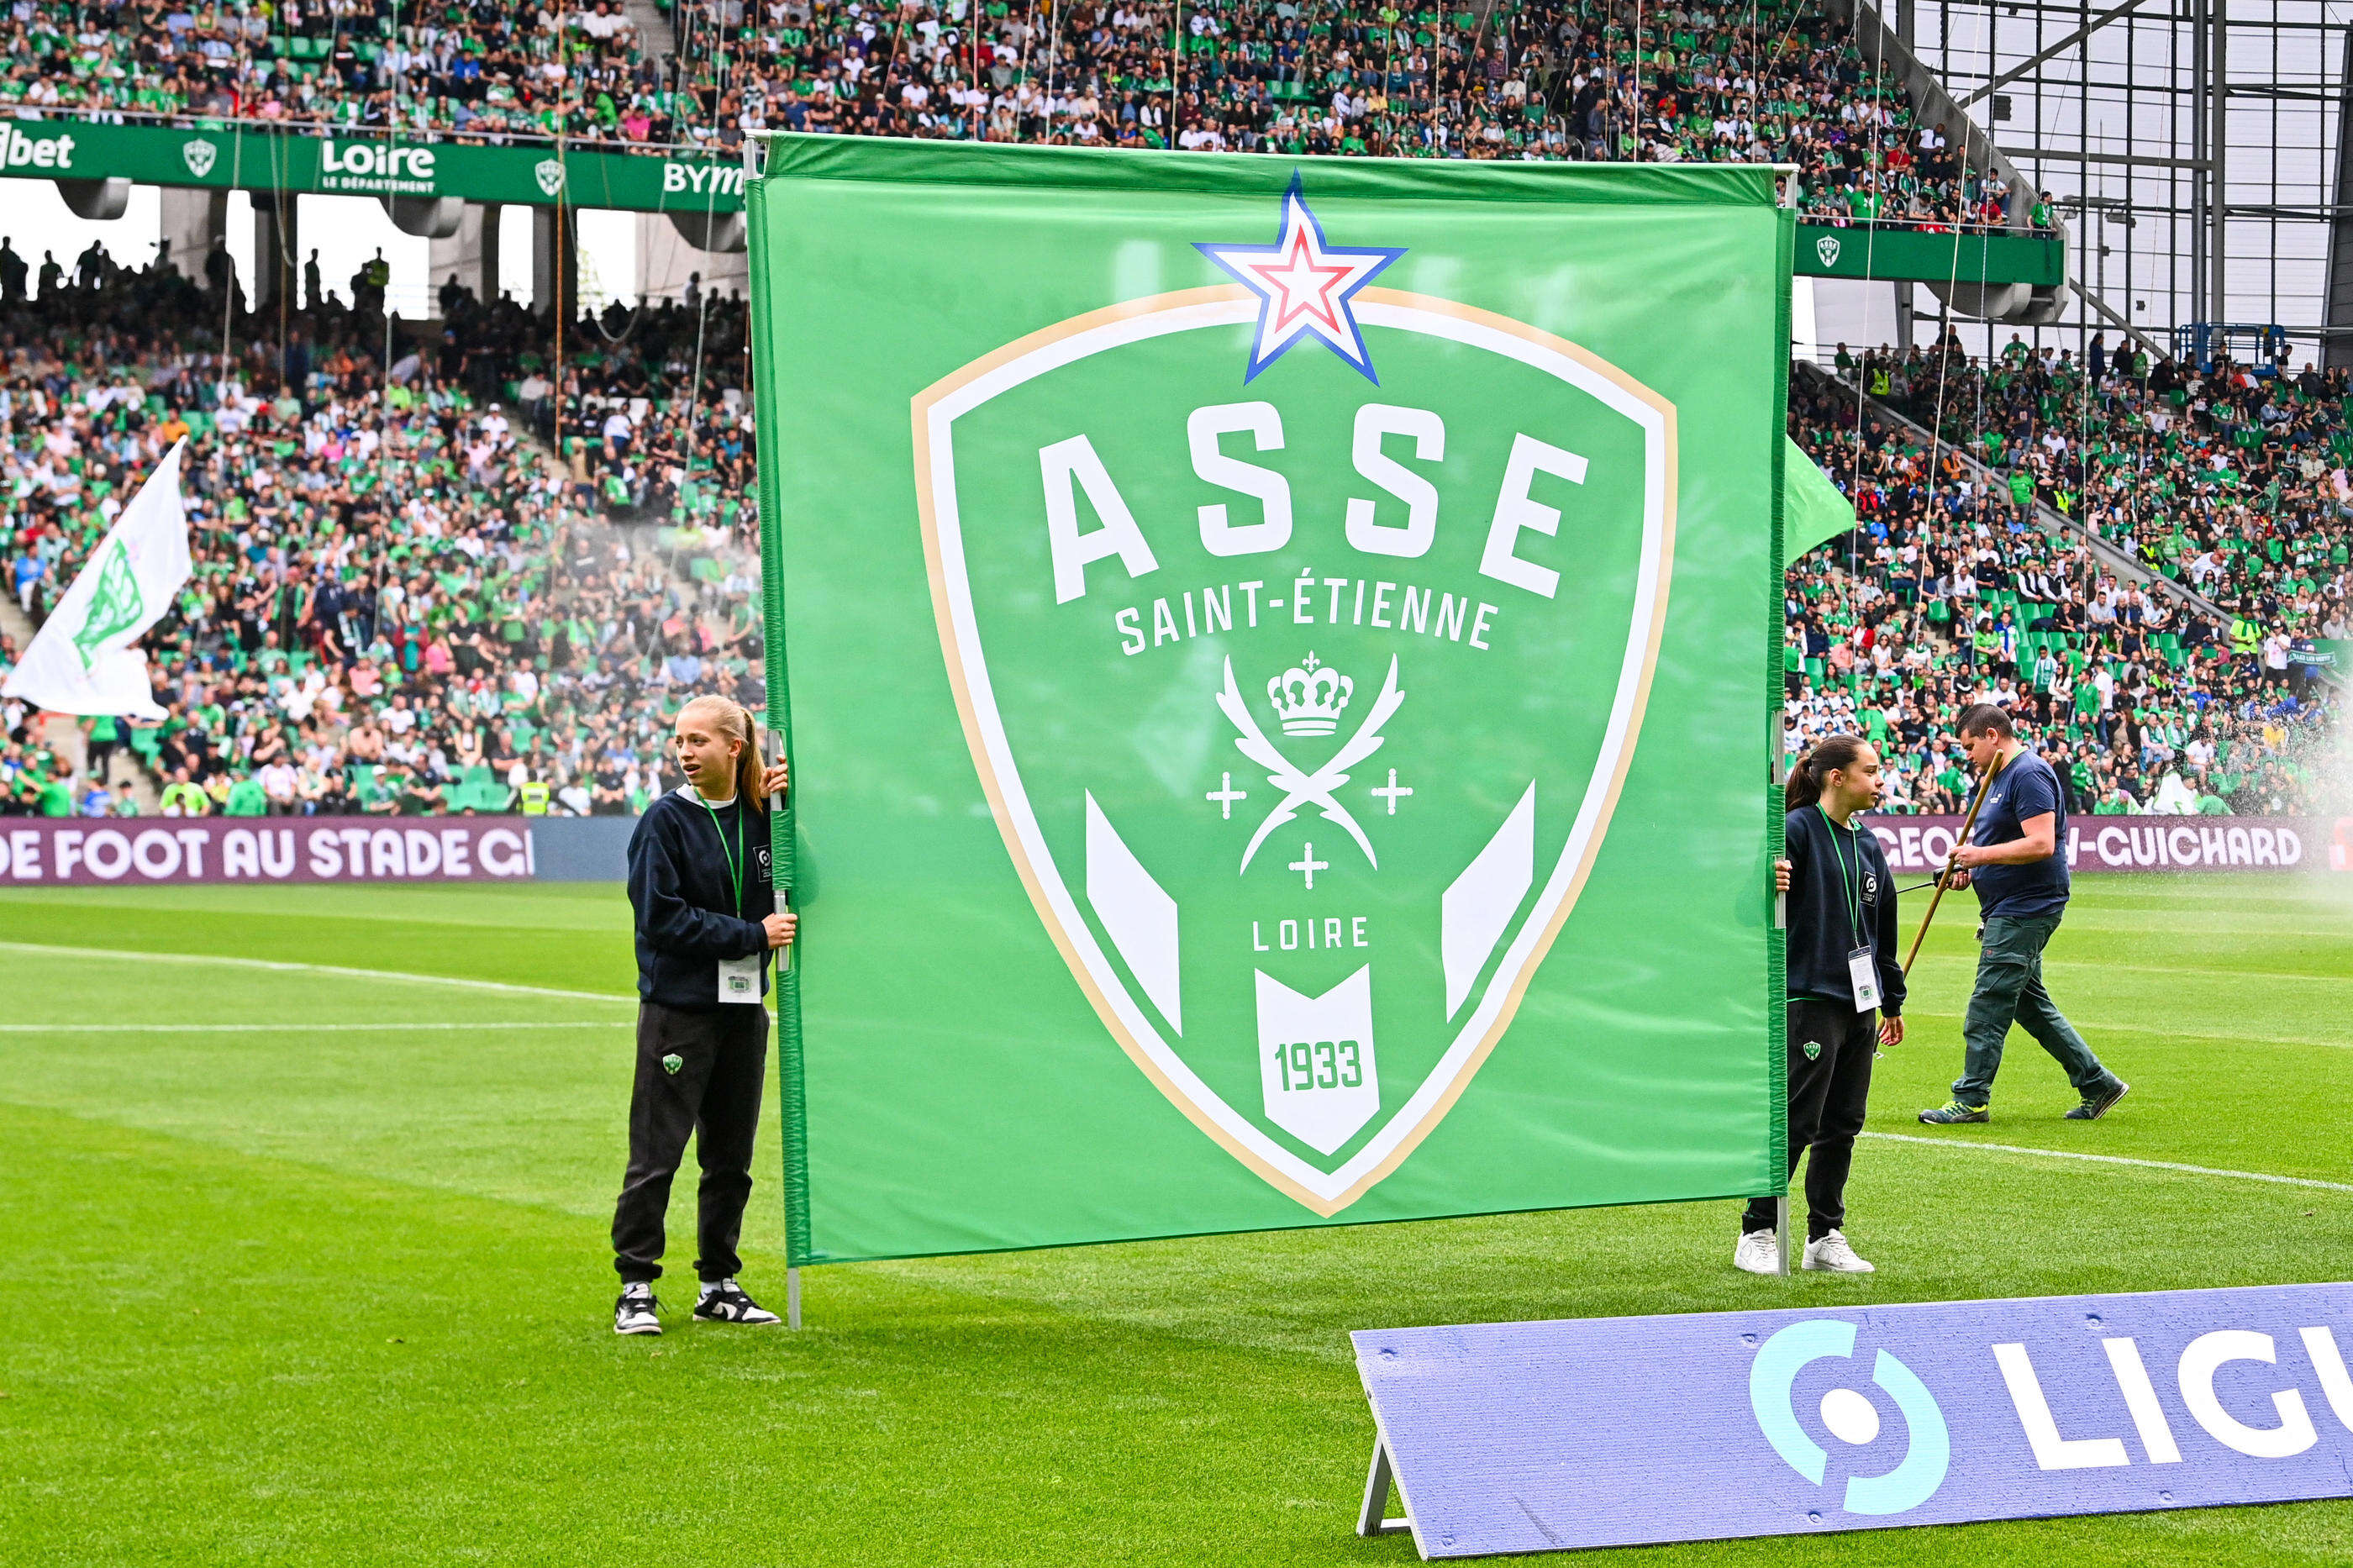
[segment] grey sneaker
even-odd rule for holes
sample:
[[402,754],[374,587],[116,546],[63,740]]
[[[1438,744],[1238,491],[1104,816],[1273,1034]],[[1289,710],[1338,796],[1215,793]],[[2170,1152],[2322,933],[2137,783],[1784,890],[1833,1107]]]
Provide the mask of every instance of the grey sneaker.
[[692,1315],[697,1321],[757,1326],[776,1325],[782,1321],[777,1315],[761,1307],[731,1279],[704,1284]]
[[2097,1121],[2129,1090],[2129,1084],[2119,1079],[2114,1079],[2107,1087],[2084,1097],[2080,1104],[2064,1113],[2063,1120]]
[[1919,1112],[1918,1121],[1924,1124],[1938,1125],[1989,1122],[1989,1108],[1985,1105],[1970,1106],[1956,1100],[1940,1108]]
[[625,1335],[659,1335],[663,1331],[658,1316],[659,1302],[649,1288],[642,1283],[626,1288],[617,1301],[615,1310],[615,1333]]

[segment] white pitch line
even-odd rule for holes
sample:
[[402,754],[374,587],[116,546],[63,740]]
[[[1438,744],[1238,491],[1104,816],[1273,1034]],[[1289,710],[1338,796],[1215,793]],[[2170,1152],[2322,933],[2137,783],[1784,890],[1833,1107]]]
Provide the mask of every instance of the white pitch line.
[[2208,1176],[2353,1193],[2353,1184],[2262,1173],[2245,1172],[2139,1158],[1866,1131],[1859,1136],[1944,1149],[1992,1152],[2170,1171]]
[[0,951],[137,963],[170,963],[250,968],[274,972],[310,973],[355,978],[492,991],[506,994],[615,1003],[636,1003],[635,996],[535,986],[476,979],[222,955],[173,953],[0,942]]
[[244,1034],[262,1032],[399,1032],[517,1029],[560,1029],[634,1026],[635,1019],[608,1019],[589,1021],[512,1021],[486,1022],[174,1024],[0,1024],[0,1034],[55,1035],[65,1034],[118,1035],[122,1034]]

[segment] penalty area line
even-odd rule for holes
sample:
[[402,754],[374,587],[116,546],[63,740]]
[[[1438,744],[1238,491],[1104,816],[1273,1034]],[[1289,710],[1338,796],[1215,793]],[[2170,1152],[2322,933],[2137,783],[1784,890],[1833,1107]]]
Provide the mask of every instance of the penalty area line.
[[368,980],[427,984],[584,1001],[636,1004],[638,997],[475,979],[287,961],[273,961],[230,955],[179,953],[0,942],[0,952],[142,963],[166,963],[244,968],[283,973],[308,973]]
[[1862,1137],[1942,1149],[1978,1151],[2151,1169],[2237,1180],[2353,1193],[2353,1184],[2263,1173],[2239,1171],[2124,1156],[1865,1131]]

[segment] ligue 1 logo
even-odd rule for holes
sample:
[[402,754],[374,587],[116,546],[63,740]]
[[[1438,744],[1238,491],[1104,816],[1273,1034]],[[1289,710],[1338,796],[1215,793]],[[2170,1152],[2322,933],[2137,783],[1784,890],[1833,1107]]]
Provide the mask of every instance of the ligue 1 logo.
[[1277,1190],[1325,1217],[1355,1203],[1430,1137],[1496,1050],[1575,1053],[1577,1041],[1519,1016],[1532,979],[1577,905],[1627,782],[1668,608],[1675,510],[1675,407],[1577,343],[1493,309],[1451,260],[1422,268],[1339,206],[1321,214],[1297,174],[1265,208],[1266,230],[1154,241],[1187,287],[1123,300],[1028,332],[931,385],[913,400],[915,477],[938,631],[965,737],[997,829],[1050,937],[1114,1045],[1198,1128]]
[[[1950,1464],[1952,1438],[1935,1396],[1905,1363],[1883,1348],[1874,1356],[1870,1382],[1892,1401],[1904,1419],[1906,1436],[1902,1454],[1877,1474],[1850,1474],[1839,1496],[1845,1511],[1881,1517],[1906,1512],[1930,1499],[1943,1484]],[[1852,1359],[1857,1327],[1843,1320],[1810,1319],[1791,1323],[1765,1341],[1752,1363],[1749,1380],[1750,1405],[1761,1432],[1778,1455],[1797,1472],[1817,1486],[1824,1484],[1831,1457],[1799,1420],[1794,1395],[1799,1376],[1812,1362]],[[1818,1411],[1822,1426],[1843,1444],[1859,1450],[1880,1451],[1883,1426],[1877,1405],[1868,1395],[1852,1387],[1835,1386],[1821,1394]]]

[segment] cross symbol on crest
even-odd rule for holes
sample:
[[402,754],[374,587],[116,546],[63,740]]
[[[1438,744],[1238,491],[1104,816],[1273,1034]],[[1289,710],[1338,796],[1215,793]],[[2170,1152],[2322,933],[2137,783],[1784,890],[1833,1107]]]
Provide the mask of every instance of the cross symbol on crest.
[[1398,799],[1414,794],[1414,789],[1398,784],[1398,770],[1392,767],[1388,772],[1388,782],[1387,787],[1375,787],[1368,792],[1376,797],[1387,799],[1388,815],[1395,816]]
[[1314,875],[1317,871],[1329,868],[1329,863],[1316,860],[1314,857],[1312,842],[1304,842],[1303,846],[1303,861],[1291,863],[1288,868],[1303,873],[1306,890],[1312,891]]
[[1248,792],[1236,790],[1231,786],[1231,773],[1224,771],[1221,774],[1220,791],[1208,792],[1205,798],[1220,804],[1222,819],[1230,820],[1233,803],[1247,798]]

